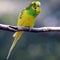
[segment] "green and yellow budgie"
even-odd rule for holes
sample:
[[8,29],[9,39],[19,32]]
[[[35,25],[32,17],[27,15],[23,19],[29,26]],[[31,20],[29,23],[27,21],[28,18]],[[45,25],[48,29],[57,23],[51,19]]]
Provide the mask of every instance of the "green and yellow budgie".
[[[41,3],[38,1],[35,1],[31,2],[31,3],[27,8],[23,9],[23,11],[19,14],[18,19],[18,20],[17,26],[25,26],[26,27],[27,26],[32,28],[34,26],[36,19],[37,15],[40,13],[41,9],[40,7]],[[11,47],[8,54],[7,59],[8,59],[12,51],[16,44],[19,39],[20,37],[21,39],[21,34],[22,36],[23,31],[21,32],[16,32],[13,36],[15,37]]]

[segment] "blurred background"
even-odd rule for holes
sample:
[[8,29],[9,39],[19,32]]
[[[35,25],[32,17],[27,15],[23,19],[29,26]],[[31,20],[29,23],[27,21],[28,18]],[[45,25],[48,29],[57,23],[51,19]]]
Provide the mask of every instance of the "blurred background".
[[[9,60],[60,60],[60,32],[46,32],[34,33],[24,32],[24,33],[21,38],[17,43],[15,47],[12,52],[10,57]],[[42,10],[40,14],[37,18],[36,20],[35,27],[40,27],[49,26],[53,26],[55,27],[60,26],[60,0],[39,0],[41,3],[41,8]],[[17,21],[18,14],[22,11],[22,9],[29,5],[33,0],[0,0],[0,24],[3,24],[16,25]],[[6,59],[9,49],[10,48],[13,41],[13,36],[12,38],[13,32],[3,31],[0,30],[0,60],[6,60]],[[36,1],[38,0],[34,0]]]

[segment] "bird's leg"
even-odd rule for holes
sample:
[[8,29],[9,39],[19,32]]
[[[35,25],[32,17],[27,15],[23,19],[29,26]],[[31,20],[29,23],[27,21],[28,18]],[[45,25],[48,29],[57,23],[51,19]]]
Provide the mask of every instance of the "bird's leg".
[[29,30],[30,32],[32,28],[33,27],[27,26],[26,26]]

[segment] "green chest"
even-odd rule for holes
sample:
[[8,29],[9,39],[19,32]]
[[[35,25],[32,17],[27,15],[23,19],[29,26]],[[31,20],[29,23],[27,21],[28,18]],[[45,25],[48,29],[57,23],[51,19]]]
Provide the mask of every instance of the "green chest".
[[28,14],[36,17],[37,16],[36,11],[35,11],[31,8],[29,9],[28,10]]

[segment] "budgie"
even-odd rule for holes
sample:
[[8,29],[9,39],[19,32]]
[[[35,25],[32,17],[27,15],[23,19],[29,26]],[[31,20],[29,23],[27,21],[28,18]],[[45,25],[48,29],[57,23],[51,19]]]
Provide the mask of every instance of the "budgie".
[[[18,19],[17,26],[21,26],[28,27],[32,28],[34,25],[36,20],[37,14],[38,16],[41,11],[41,7],[40,9],[41,3],[38,1],[34,1],[32,2],[31,2],[29,6],[23,9],[21,13],[19,14]],[[20,32],[15,32],[13,36],[14,36],[14,40],[10,48],[8,55],[7,56],[7,60],[9,58],[12,51],[16,44],[19,39],[19,37],[20,39],[23,33],[23,31],[18,31]]]

